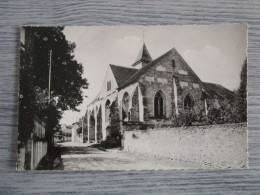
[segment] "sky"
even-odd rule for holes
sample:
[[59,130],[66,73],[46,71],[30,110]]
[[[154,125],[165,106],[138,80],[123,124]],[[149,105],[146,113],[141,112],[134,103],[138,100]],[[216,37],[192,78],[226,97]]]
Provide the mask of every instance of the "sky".
[[84,91],[84,101],[78,108],[81,112],[65,111],[60,122],[62,124],[71,124],[76,121],[85,114],[86,107],[96,96],[101,89],[107,68],[111,64],[119,65],[129,67],[133,64],[137,57],[144,42],[153,59],[157,58],[174,47],[182,56],[202,81],[220,84],[228,89],[233,90],[238,88],[240,80],[240,73],[243,62],[247,55],[247,25],[243,24],[223,24],[219,25],[198,25],[154,26],[71,26],[65,27],[64,32],[67,40],[76,44],[74,54],[77,61],[83,65],[84,71],[83,77],[87,79],[89,83],[89,88]]

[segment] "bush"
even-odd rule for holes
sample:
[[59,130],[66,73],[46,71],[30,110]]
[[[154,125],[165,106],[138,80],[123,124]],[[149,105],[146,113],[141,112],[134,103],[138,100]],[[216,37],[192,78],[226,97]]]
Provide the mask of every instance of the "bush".
[[236,97],[233,97],[235,98],[229,100],[225,99],[225,100],[214,99],[208,102],[208,112],[207,117],[203,109],[202,108],[201,112],[197,113],[193,110],[190,110],[180,111],[178,115],[175,114],[172,119],[172,123],[174,127],[185,126],[198,125],[215,124],[234,123],[243,122],[240,115],[239,108],[237,105]]
[[186,110],[182,112],[180,111],[178,115],[175,114],[172,119],[173,126],[178,126],[176,127],[184,126],[199,125],[205,124],[207,123],[207,119],[205,115],[202,110],[200,113],[196,113],[193,109],[191,110]]
[[102,148],[108,149],[113,148],[121,147],[121,142],[122,136],[120,135],[116,136],[111,136],[107,137],[107,138],[105,141],[101,141],[100,146]]
[[208,113],[208,120],[209,124],[218,124],[231,123],[235,123],[240,122],[240,120],[237,108],[235,105],[236,105],[236,101],[234,100],[225,100],[221,101],[217,101],[219,102],[219,106],[217,107],[212,104],[209,106]]

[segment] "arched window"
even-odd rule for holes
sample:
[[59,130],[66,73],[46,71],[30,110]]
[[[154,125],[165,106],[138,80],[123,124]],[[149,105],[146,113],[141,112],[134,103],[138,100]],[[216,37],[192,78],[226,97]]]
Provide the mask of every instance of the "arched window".
[[122,103],[122,120],[125,121],[129,121],[129,112],[128,114],[129,108],[129,95],[126,91],[123,96]]
[[189,110],[189,111],[193,108],[194,104],[194,102],[193,97],[189,94],[187,94],[184,100],[184,106],[185,110]]
[[154,115],[156,118],[160,118],[165,116],[165,96],[163,92],[162,91],[158,91],[155,96],[154,101]]
[[107,100],[105,104],[105,122],[108,122],[109,121],[110,109],[110,100]]
[[172,59],[172,64],[173,72],[175,70],[176,66],[175,59]]

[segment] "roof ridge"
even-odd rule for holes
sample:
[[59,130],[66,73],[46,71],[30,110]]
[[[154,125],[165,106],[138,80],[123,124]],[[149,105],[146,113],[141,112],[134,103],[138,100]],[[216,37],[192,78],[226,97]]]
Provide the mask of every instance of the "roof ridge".
[[130,67],[120,66],[120,65],[108,64],[111,66],[123,68],[129,69],[138,70],[137,68]]
[[233,91],[229,89],[222,85],[218,83],[207,82],[203,82],[203,83],[208,84],[216,85],[224,88],[232,92]]

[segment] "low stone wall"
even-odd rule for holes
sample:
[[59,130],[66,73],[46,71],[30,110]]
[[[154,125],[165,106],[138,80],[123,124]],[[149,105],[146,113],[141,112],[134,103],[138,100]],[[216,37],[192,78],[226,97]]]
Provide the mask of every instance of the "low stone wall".
[[123,141],[124,150],[133,153],[143,154],[172,159],[181,163],[192,164],[199,168],[247,168],[248,164],[247,163],[247,124],[226,124],[224,125],[200,126],[184,127],[180,127],[165,129],[167,128],[157,129],[139,130],[125,131]]

